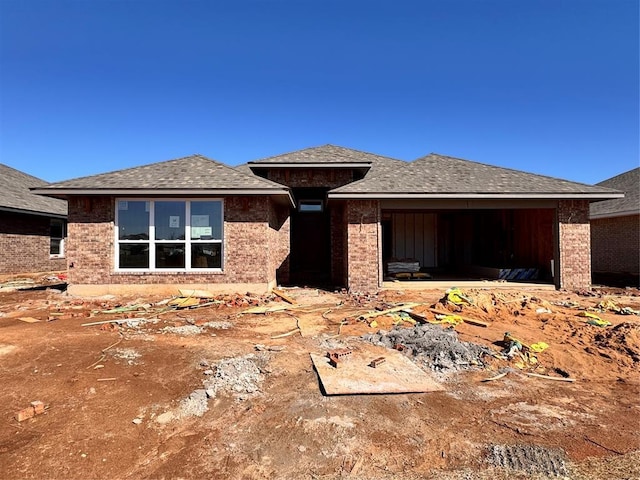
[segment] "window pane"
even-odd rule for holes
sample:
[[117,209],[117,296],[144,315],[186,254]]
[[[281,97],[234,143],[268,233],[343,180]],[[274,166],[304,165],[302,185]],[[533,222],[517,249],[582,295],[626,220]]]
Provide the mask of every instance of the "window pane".
[[118,215],[118,225],[119,239],[124,240],[149,240],[149,211],[148,202],[142,201],[117,201]]
[[155,201],[155,240],[185,240],[185,202],[181,201]]
[[323,202],[320,200],[316,201],[300,201],[298,210],[301,212],[323,212]]
[[119,244],[119,268],[141,268],[145,269],[149,268],[149,245],[141,243],[139,244]]
[[50,225],[50,235],[51,237],[59,239],[63,237],[63,224],[62,220],[60,220],[52,219]]
[[57,239],[51,238],[50,241],[50,255],[60,255],[61,253],[61,244],[62,240],[61,239]]
[[222,205],[220,201],[191,201],[191,238],[196,239],[211,240],[209,239],[221,240],[222,236]]
[[185,268],[185,244],[156,244],[156,268]]
[[213,244],[203,243],[193,243],[191,250],[191,262],[192,268],[221,268],[221,244],[217,243]]

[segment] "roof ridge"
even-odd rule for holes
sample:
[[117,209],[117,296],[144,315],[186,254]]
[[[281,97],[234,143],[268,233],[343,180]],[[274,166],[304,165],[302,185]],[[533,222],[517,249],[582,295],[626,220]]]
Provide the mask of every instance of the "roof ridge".
[[596,183],[596,185],[600,185],[607,182],[611,182],[615,180],[619,179],[622,177],[627,177],[632,175],[632,174],[640,172],[640,166],[639,166],[614,176],[601,181],[601,182]]
[[65,182],[88,179],[94,177],[102,176],[117,173],[129,171],[131,170],[149,167],[160,164],[165,164],[197,157],[205,159],[224,165],[220,162],[210,159],[200,154],[195,154],[189,155],[182,157],[171,159],[154,162],[146,164],[123,168],[123,169],[110,170],[105,172],[66,179],[62,181],[58,182],[52,182],[51,184],[61,183]]
[[0,162],[0,166],[4,167],[11,170],[15,173],[25,177],[29,177],[31,179],[36,180],[40,182],[46,183],[50,183],[50,182],[20,170]]
[[[247,163],[257,163],[289,155],[316,150],[328,147],[340,150],[344,150],[378,158],[408,163],[404,160],[374,153],[363,150],[328,143],[326,144],[313,146],[269,156],[246,162]],[[350,157],[339,151],[334,153],[334,155],[353,161]]]

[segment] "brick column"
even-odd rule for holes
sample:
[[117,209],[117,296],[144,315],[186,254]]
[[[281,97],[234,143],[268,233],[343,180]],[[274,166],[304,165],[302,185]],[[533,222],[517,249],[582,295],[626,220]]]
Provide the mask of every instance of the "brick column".
[[560,280],[557,284],[560,288],[569,290],[586,289],[591,288],[591,264],[589,210],[589,202],[585,200],[565,200],[558,202],[557,216],[558,220],[559,265],[557,272]]
[[347,234],[346,257],[348,285],[349,291],[362,293],[378,291],[380,285],[380,209],[378,200],[349,200],[346,205]]

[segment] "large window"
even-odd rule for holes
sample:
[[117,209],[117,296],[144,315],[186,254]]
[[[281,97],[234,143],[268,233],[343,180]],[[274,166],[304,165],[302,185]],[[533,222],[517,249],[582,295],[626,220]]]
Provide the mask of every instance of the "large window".
[[222,268],[223,205],[221,200],[140,200],[116,199],[116,270],[194,270],[211,269],[218,270]]

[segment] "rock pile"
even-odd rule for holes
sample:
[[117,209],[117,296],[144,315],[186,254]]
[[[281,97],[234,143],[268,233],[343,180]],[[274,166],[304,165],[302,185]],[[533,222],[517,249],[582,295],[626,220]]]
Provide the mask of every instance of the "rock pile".
[[484,365],[483,356],[490,354],[490,350],[486,347],[472,343],[460,341],[455,330],[451,329],[443,329],[440,325],[422,324],[412,328],[396,327],[390,331],[381,330],[377,333],[364,335],[364,339],[374,344],[391,348],[396,348],[413,357],[418,361],[435,371],[452,371],[468,369]]

